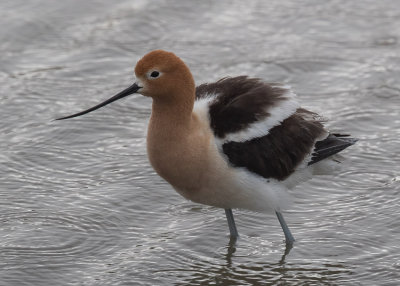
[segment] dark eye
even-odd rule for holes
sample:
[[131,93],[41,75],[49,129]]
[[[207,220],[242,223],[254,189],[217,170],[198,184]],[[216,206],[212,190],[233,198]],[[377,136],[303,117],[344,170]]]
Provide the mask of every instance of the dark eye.
[[156,78],[161,74],[157,71],[152,71],[150,75],[152,78]]

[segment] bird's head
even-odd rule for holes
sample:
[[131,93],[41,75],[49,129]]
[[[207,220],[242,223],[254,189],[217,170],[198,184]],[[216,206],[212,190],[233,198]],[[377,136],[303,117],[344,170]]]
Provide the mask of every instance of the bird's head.
[[154,101],[167,103],[178,104],[181,102],[185,102],[194,100],[195,88],[195,84],[191,73],[189,69],[183,61],[173,53],[161,50],[155,50],[145,55],[142,59],[139,60],[135,68],[136,82],[126,89],[107,100],[89,109],[75,114],[57,119],[58,120],[66,119],[76,117],[91,112],[112,102],[132,94],[137,93],[153,98]]

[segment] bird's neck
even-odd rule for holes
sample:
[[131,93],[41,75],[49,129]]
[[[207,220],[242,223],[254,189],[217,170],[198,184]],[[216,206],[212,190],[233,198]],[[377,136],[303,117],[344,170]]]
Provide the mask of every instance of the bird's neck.
[[185,101],[181,102],[178,104],[173,101],[165,101],[158,99],[153,99],[152,110],[150,121],[151,126],[155,128],[161,130],[150,130],[153,132],[161,131],[167,129],[171,132],[170,128],[176,132],[186,131],[191,123],[194,101],[190,98]]
[[177,188],[192,188],[191,184],[195,184],[196,178],[202,168],[203,163],[201,158],[204,157],[204,148],[208,145],[207,140],[201,132],[202,129],[200,119],[192,112],[193,106],[193,102],[185,104],[168,104],[155,100],[153,102],[152,113],[148,129],[147,140],[147,150],[150,162],[157,173],[171,184]]

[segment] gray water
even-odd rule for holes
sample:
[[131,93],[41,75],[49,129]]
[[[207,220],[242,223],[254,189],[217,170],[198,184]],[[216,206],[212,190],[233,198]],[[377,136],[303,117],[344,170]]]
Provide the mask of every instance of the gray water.
[[[334,285],[400,285],[400,151],[400,5],[398,1],[295,0],[275,1],[126,1],[43,1],[2,0],[0,7],[0,285]],[[315,178],[292,191],[294,206],[284,215],[297,240],[290,252],[286,249],[279,223],[274,216],[242,210],[233,211],[241,237],[236,245],[229,243],[227,224],[223,210],[195,204],[182,198],[151,169],[146,157],[145,132],[151,106],[149,99],[134,95],[88,115],[68,121],[52,121],[56,118],[86,109],[113,95],[133,82],[133,66],[142,55],[157,48],[173,51],[187,62],[198,84],[225,76],[245,74],[292,85],[304,106],[330,119],[327,125],[331,130],[349,133],[361,140],[343,153],[347,158],[340,173]]]

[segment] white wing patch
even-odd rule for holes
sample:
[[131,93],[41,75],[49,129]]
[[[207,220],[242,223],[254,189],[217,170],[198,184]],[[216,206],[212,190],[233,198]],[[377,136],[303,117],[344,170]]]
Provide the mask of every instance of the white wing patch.
[[254,138],[260,137],[264,136],[268,134],[270,129],[280,124],[284,120],[295,113],[300,106],[296,96],[291,90],[290,87],[284,87],[288,91],[281,97],[286,99],[280,102],[276,106],[267,108],[270,115],[263,119],[254,123],[250,124],[248,128],[234,133],[228,134],[222,139],[216,138],[218,145],[221,145],[229,141],[242,142],[250,140]]
[[210,103],[215,99],[217,95],[215,94],[207,94],[207,95],[195,101],[193,109],[193,112],[199,116],[200,117],[198,118],[204,122],[208,122],[208,126],[210,126],[209,107]]

